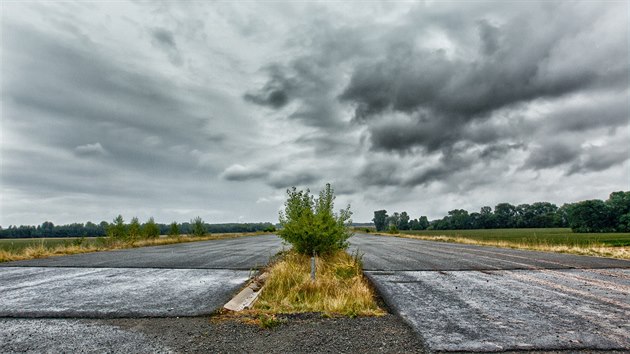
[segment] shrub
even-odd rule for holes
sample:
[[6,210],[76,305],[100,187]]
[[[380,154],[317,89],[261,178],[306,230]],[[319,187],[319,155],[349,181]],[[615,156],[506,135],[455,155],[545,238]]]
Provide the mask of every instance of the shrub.
[[143,233],[146,238],[155,238],[159,237],[160,231],[160,230],[158,226],[155,222],[153,217],[150,217],[148,221],[144,224],[143,229]]
[[389,226],[389,228],[388,232],[391,234],[398,234],[399,232],[399,230],[396,225],[393,224]]
[[169,232],[169,236],[174,237],[180,236],[180,231],[177,222],[174,222],[170,224]]
[[194,236],[203,237],[206,233],[206,229],[205,224],[201,217],[198,216],[192,220],[191,221],[191,234]]
[[141,235],[141,227],[137,217],[133,217],[130,223],[128,230],[128,238],[132,241],[139,239]]
[[108,236],[112,239],[117,240],[124,240],[127,236],[127,228],[124,222],[122,215],[119,215],[114,219],[112,224],[108,226],[107,231]]
[[352,235],[349,228],[351,222],[350,218],[352,214],[349,205],[337,214],[333,212],[334,202],[334,192],[330,184],[326,184],[325,189],[320,192],[318,200],[309,194],[310,190],[298,191],[295,187],[287,190],[287,198],[284,212],[280,212],[279,220],[282,228],[278,233],[280,237],[292,245],[297,252],[304,254],[324,254],[348,247],[347,239]]

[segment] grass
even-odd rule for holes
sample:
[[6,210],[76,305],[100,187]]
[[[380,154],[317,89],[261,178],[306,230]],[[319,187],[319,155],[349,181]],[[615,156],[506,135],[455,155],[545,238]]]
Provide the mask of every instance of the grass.
[[379,233],[379,235],[395,236],[435,241],[470,244],[532,250],[596,256],[626,259],[630,259],[630,233],[573,233],[569,228],[545,228],[541,229],[499,229],[477,230],[435,230],[407,231],[394,235]]
[[154,239],[142,239],[131,242],[110,240],[110,238],[103,237],[89,238],[62,238],[12,239],[0,239],[0,262],[23,260],[84,253],[121,249],[172,244],[179,243],[223,239],[268,234],[261,232],[254,233],[235,233],[211,234],[201,237],[193,237],[184,235],[176,237],[162,237]]
[[288,251],[281,259],[271,266],[265,285],[253,309],[263,315],[287,313],[319,312],[328,316],[341,315],[353,317],[358,316],[378,316],[386,314],[377,304],[373,290],[362,273],[361,260],[358,255],[352,256],[342,251],[316,259],[316,278],[313,282],[310,277],[310,257],[293,251]]

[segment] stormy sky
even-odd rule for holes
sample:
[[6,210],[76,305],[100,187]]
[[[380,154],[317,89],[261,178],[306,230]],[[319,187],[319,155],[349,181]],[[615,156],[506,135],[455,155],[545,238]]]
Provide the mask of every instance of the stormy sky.
[[170,2],[166,1],[44,2],[2,2],[1,220],[0,225],[110,221],[120,212],[126,219],[155,217],[157,222],[187,221],[198,215],[209,223],[276,221],[288,187],[310,188],[317,193],[328,181],[336,189],[338,209],[350,203],[356,222],[369,222],[375,210],[406,211],[413,217],[424,215],[437,219],[456,207],[473,211],[505,201],[515,204],[548,201],[558,204],[593,198],[606,199],[610,191],[630,190],[629,37],[628,2],[531,2],[298,2]]

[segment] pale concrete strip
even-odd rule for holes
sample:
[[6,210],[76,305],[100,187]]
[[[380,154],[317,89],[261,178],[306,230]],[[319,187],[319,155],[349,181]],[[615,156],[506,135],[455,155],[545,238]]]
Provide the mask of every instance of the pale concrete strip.
[[197,316],[211,314],[222,306],[249,278],[250,271],[201,269],[104,268],[5,267],[0,269],[0,317],[13,317],[30,318],[34,317],[57,318],[77,317],[82,318],[155,317]]
[[565,350],[589,349],[594,350],[630,350],[630,298],[625,290],[628,285],[629,269],[607,269],[606,274],[590,270],[558,270],[550,271],[528,270],[472,271],[426,271],[366,272],[390,306],[404,318],[423,338],[431,350],[440,351]]

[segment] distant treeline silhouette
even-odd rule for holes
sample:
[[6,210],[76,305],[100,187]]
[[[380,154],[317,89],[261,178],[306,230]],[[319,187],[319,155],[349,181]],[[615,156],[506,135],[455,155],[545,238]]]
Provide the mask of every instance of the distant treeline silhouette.
[[[107,231],[111,224],[104,220],[98,224],[92,222],[80,223],[75,223],[63,225],[54,225],[51,221],[46,221],[40,225],[34,226],[27,225],[15,226],[12,225],[5,229],[0,226],[0,238],[31,238],[54,237],[98,237],[107,235]],[[231,223],[211,224],[205,223],[205,228],[207,232],[214,233],[236,233],[251,232],[275,230],[274,224],[267,222],[263,223]],[[180,234],[188,234],[192,233],[192,224],[188,222],[177,224]],[[172,224],[157,224],[162,235],[169,233]]]
[[494,210],[488,206],[482,207],[480,211],[470,213],[463,209],[456,209],[449,211],[447,216],[440,219],[429,221],[425,215],[411,220],[407,212],[395,213],[388,215],[386,210],[375,211],[373,221],[378,231],[417,230],[488,229],[499,228],[536,228],[569,227],[575,232],[630,232],[630,192],[612,192],[606,201],[596,199],[564,204],[560,207],[548,202],[514,205],[507,203],[496,204]]

